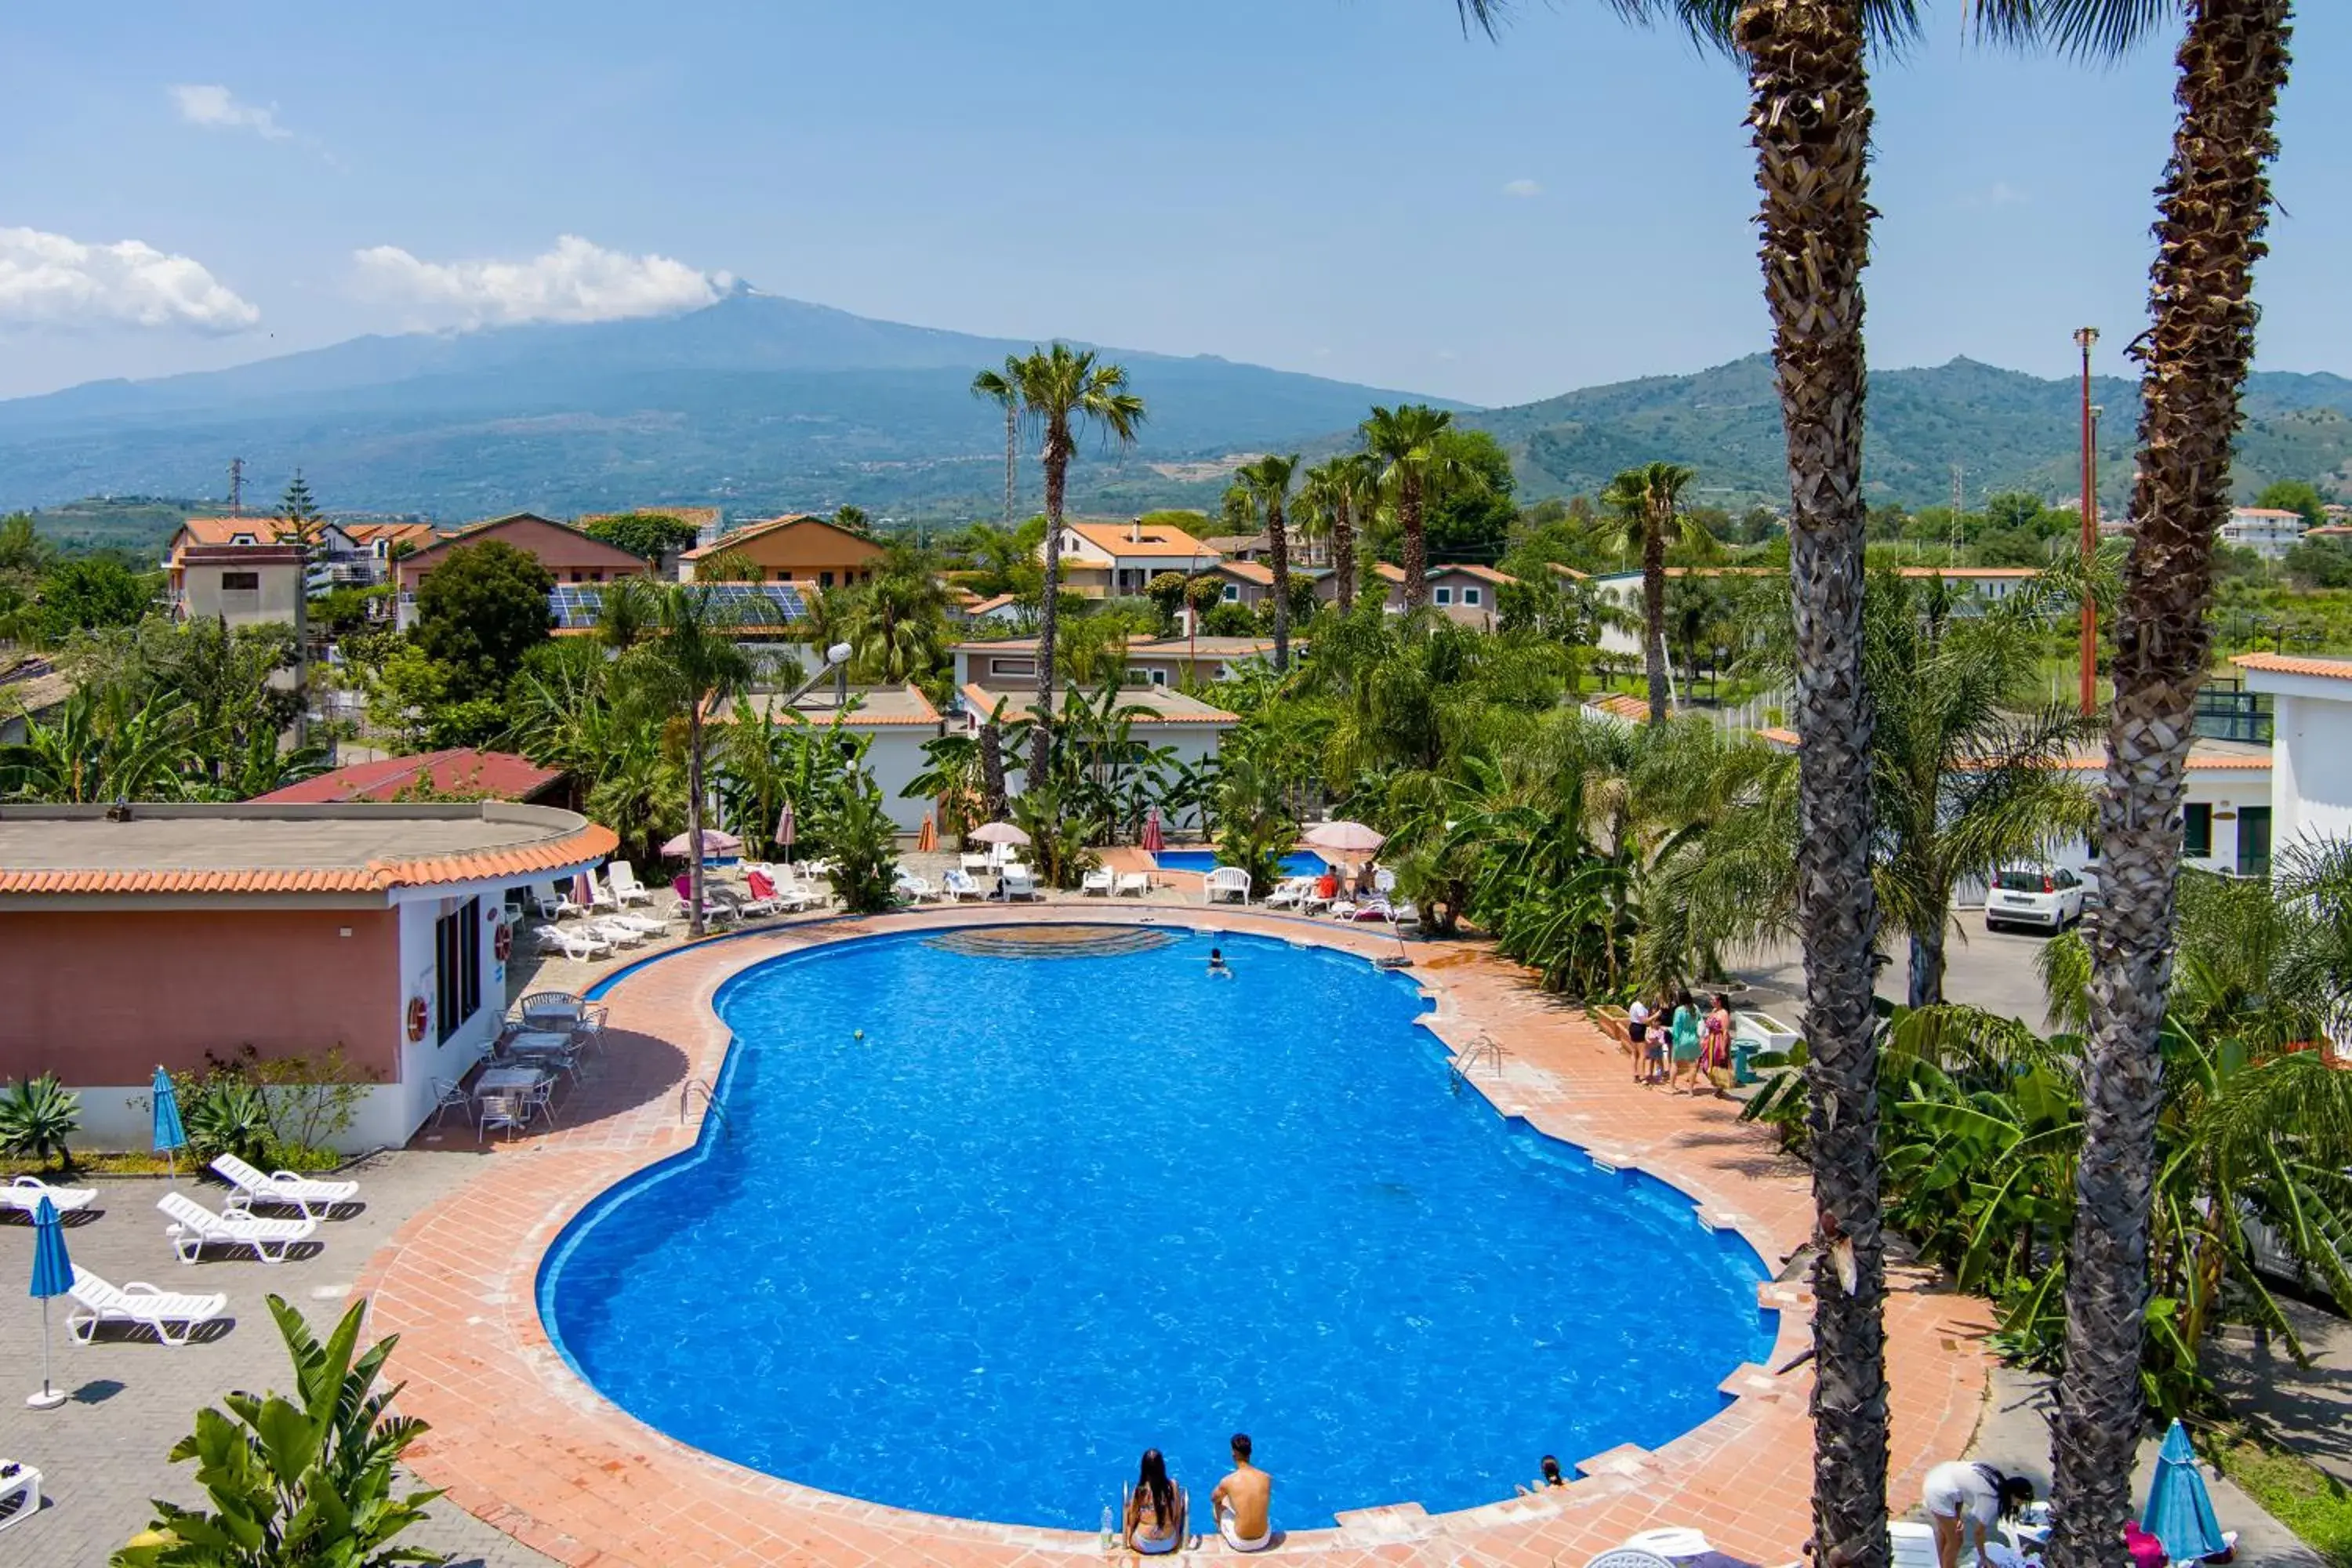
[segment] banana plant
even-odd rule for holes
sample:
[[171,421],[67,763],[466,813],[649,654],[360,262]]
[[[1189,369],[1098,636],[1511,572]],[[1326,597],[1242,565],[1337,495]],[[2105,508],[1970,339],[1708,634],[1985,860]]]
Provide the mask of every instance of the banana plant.
[[357,1349],[367,1302],[355,1301],[323,1344],[286,1300],[273,1294],[267,1300],[294,1366],[294,1394],[234,1393],[197,1413],[194,1431],[173,1447],[173,1463],[194,1461],[206,1506],[193,1509],[155,1499],[153,1521],[110,1558],[111,1568],[387,1568],[393,1564],[440,1564],[446,1559],[421,1547],[396,1545],[396,1539],[422,1520],[439,1491],[394,1492],[397,1461],[427,1426],[390,1412],[400,1388],[378,1389],[378,1380],[398,1336]]

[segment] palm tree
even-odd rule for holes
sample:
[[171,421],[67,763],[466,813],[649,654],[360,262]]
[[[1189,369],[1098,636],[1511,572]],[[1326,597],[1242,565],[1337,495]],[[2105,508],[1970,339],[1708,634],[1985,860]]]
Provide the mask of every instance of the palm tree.
[[1441,486],[1464,479],[1468,471],[1447,454],[1440,438],[1452,425],[1452,414],[1420,405],[1402,405],[1392,410],[1376,405],[1360,428],[1370,456],[1378,465],[1381,486],[1394,497],[1403,538],[1404,608],[1409,612],[1425,606],[1429,598],[1423,515],[1427,502]]
[[[2276,104],[2289,68],[2290,0],[2183,0],[2187,26],[2177,54],[2179,114],[2171,158],[2158,193],[2158,254],[2150,278],[2151,329],[2137,342],[2143,370],[2140,450],[2131,514],[2137,521],[2115,626],[2107,777],[2099,838],[2105,900],[2091,938],[2095,970],[2086,1061],[2086,1142],[2074,1184],[2078,1214],[2067,1269],[2067,1352],[2053,1430],[2056,1519],[2051,1554],[2054,1568],[2089,1568],[2107,1555],[2131,1505],[2127,1489],[2141,1408],[2138,1359],[2148,1290],[2148,1234],[2163,1079],[2159,1040],[2173,940],[2184,777],[2196,695],[2208,669],[2214,540],[2228,516],[2230,458],[2254,341],[2253,264],[2265,251]],[[2110,54],[2154,26],[2169,5],[2084,0],[2053,27],[2074,48]]]
[[1671,463],[1656,461],[1617,474],[1600,497],[1613,519],[1627,551],[1639,553],[1643,569],[1644,647],[1651,723],[1664,723],[1668,711],[1668,684],[1665,662],[1665,553],[1669,545],[1680,542],[1685,532],[1680,510],[1682,495],[1696,477],[1693,469]]
[[1018,423],[1023,411],[1020,358],[1007,354],[1003,370],[983,370],[976,374],[970,388],[973,395],[998,403],[1003,412],[1005,449],[1004,467],[1003,526],[1009,531],[1013,526],[1017,495]]
[[1297,453],[1286,456],[1265,455],[1236,470],[1235,479],[1246,489],[1265,521],[1273,584],[1274,668],[1278,674],[1288,671],[1290,569],[1285,508],[1290,499],[1290,485],[1300,460]]
[[894,551],[874,580],[855,593],[845,607],[844,637],[855,649],[855,664],[863,679],[892,685],[921,680],[934,673],[944,660],[947,643],[946,595],[919,557],[908,551]]
[[755,661],[733,638],[746,618],[761,616],[769,602],[756,597],[729,604],[708,584],[660,583],[632,577],[607,593],[639,596],[635,617],[651,635],[623,657],[627,673],[656,704],[685,722],[686,742],[690,937],[703,935],[703,826],[707,718],[712,705],[748,689],[757,671]]
[[1355,590],[1355,530],[1371,502],[1376,481],[1374,462],[1367,453],[1340,454],[1308,470],[1300,492],[1299,507],[1312,515],[1319,531],[1328,536],[1337,605],[1343,616],[1353,607]]
[[1037,728],[1032,738],[1032,778],[1043,779],[1052,724],[1060,556],[1067,468],[1076,448],[1073,425],[1095,426],[1108,438],[1130,446],[1147,415],[1143,399],[1129,391],[1124,367],[1098,363],[1093,351],[1076,351],[1059,342],[1007,363],[1006,371],[1018,391],[1023,415],[1042,428],[1046,521],[1039,625]]

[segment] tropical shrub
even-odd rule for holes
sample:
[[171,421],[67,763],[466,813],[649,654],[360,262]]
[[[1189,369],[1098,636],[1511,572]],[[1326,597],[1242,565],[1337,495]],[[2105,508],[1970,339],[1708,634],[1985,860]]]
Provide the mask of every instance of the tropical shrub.
[[230,1393],[218,1407],[199,1409],[194,1430],[170,1450],[173,1463],[194,1461],[206,1505],[194,1510],[156,1499],[152,1524],[110,1558],[111,1568],[382,1568],[395,1563],[440,1564],[444,1556],[415,1546],[394,1546],[394,1540],[423,1519],[437,1490],[394,1495],[395,1469],[402,1454],[428,1429],[423,1422],[390,1413],[398,1387],[379,1391],[375,1384],[398,1336],[357,1350],[367,1303],[354,1302],[322,1345],[295,1309],[275,1294],[267,1299],[294,1367],[295,1394]]
[[53,1072],[18,1082],[0,1102],[0,1150],[12,1157],[57,1163],[69,1169],[71,1163],[68,1141],[79,1129],[79,1097],[62,1087]]
[[1032,785],[1010,803],[1013,818],[1031,837],[1030,854],[1040,879],[1046,885],[1059,889],[1075,889],[1081,885],[1084,876],[1099,866],[1101,858],[1090,847],[1102,832],[1101,819],[1084,816],[1072,809],[1066,797],[1070,792],[1059,782],[1050,780]]
[[201,1163],[226,1152],[269,1169],[310,1170],[332,1168],[342,1158],[330,1146],[352,1125],[373,1074],[354,1068],[340,1045],[320,1056],[265,1058],[249,1044],[226,1058],[207,1053],[203,1069],[173,1075],[191,1151]]
[[896,875],[895,825],[885,808],[879,788],[860,775],[860,786],[846,789],[826,815],[824,825],[825,843],[832,868],[827,876],[834,893],[850,913],[878,913],[891,906],[893,882]]

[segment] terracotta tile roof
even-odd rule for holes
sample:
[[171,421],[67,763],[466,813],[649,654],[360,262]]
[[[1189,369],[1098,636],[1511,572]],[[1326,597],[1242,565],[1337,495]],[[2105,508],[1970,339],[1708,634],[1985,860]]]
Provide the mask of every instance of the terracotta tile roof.
[[325,803],[364,800],[389,801],[428,778],[433,791],[475,793],[503,800],[526,802],[564,777],[563,770],[542,768],[519,754],[459,748],[422,754],[382,759],[349,765],[253,798],[257,803]]
[[2328,658],[2256,652],[2234,656],[2230,662],[2238,668],[2260,672],[2352,680],[2352,659]]
[[[1182,531],[1160,525],[1146,525],[1137,529],[1134,525],[1111,522],[1090,522],[1066,520],[1064,527],[1106,553],[1129,559],[1150,558],[1196,560],[1211,564],[1221,559],[1222,552]],[[1139,533],[1139,538],[1130,538],[1130,531]]]
[[976,617],[986,615],[1013,603],[1018,595],[1008,593],[983,599],[974,598],[966,607],[966,615]]
[[2275,521],[2300,520],[2304,514],[2290,509],[2277,509],[2255,507],[2236,507],[2231,510],[2232,520],[2256,520]]
[[[1235,724],[1239,716],[1215,708],[1197,699],[1160,686],[1123,688],[1122,700],[1150,711],[1132,720],[1136,725]],[[1009,716],[1035,713],[1035,692],[991,692],[976,683],[967,683],[961,689],[968,709],[983,716],[992,711],[999,701],[1003,700]],[[1067,700],[1067,689],[1058,689],[1055,696],[1057,710]]]
[[240,536],[250,536],[256,542],[273,543],[288,530],[285,521],[278,518],[262,516],[212,517],[184,518],[182,530],[190,543],[212,545],[228,545]]
[[[858,704],[844,721],[850,729],[886,726],[937,726],[941,715],[916,685],[908,684],[899,688],[851,689],[850,697]],[[745,699],[754,710],[778,722],[829,723],[834,716],[832,687],[822,685],[804,694],[794,706],[784,706],[782,693],[752,693]],[[708,721],[718,725],[732,722],[733,704],[715,704],[708,711]]]
[[878,556],[882,552],[882,546],[815,514],[786,514],[778,517],[747,523],[714,540],[711,543],[681,552],[680,560],[692,561],[736,548],[772,532],[803,524],[812,524],[867,546]]
[[1801,743],[1801,738],[1797,732],[1785,727],[1769,727],[1756,731],[1759,738],[1777,745],[1791,749],[1795,748]]
[[383,521],[338,523],[334,525],[355,542],[372,543],[381,540],[396,542],[405,540],[421,546],[431,542],[438,535],[431,523],[414,521]]
[[1554,575],[1575,581],[1590,581],[1591,574],[1557,563],[1549,563],[1549,570]]
[[[0,897],[387,893],[395,889],[542,875],[604,859],[618,847],[614,832],[571,813],[536,806],[491,804],[467,808],[367,805],[287,805],[258,809],[246,802],[233,805],[135,805],[130,824],[108,823],[102,807],[0,807],[0,841],[9,863],[0,865]],[[406,856],[363,852],[394,845],[404,826],[436,844],[432,852]],[[320,848],[306,864],[287,850]],[[352,854],[336,854],[332,841],[340,837]]]
[[1214,571],[1264,586],[1271,586],[1275,578],[1271,569],[1255,562],[1226,560],[1215,563]]
[[1621,693],[1611,693],[1584,700],[1584,707],[1632,722],[1647,722],[1649,719],[1649,707],[1646,700]]
[[[2193,743],[2186,766],[2192,770],[2268,772],[2273,764],[2267,748],[2200,739]],[[2105,750],[2078,752],[2065,758],[2059,765],[2068,772],[2104,771],[2105,761]],[[1790,751],[1798,747],[1801,738],[1791,729],[1776,726],[1754,731],[1759,739]]]
[[1492,584],[1502,584],[1517,583],[1517,579],[1493,567],[1476,563],[1438,563],[1427,568],[1428,575],[1433,577],[1442,574],[1454,573],[1475,577]]

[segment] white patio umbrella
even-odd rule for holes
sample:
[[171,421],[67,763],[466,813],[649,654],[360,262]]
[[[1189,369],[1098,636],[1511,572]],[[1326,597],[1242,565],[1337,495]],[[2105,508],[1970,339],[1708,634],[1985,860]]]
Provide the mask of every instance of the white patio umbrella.
[[[705,858],[740,853],[743,845],[738,837],[722,830],[707,828],[702,833],[703,851]],[[661,853],[667,857],[684,857],[691,852],[688,835],[681,833],[661,846]]]
[[1031,836],[1009,822],[991,822],[972,830],[969,837],[980,842],[1014,846],[1029,846],[1032,842]]

